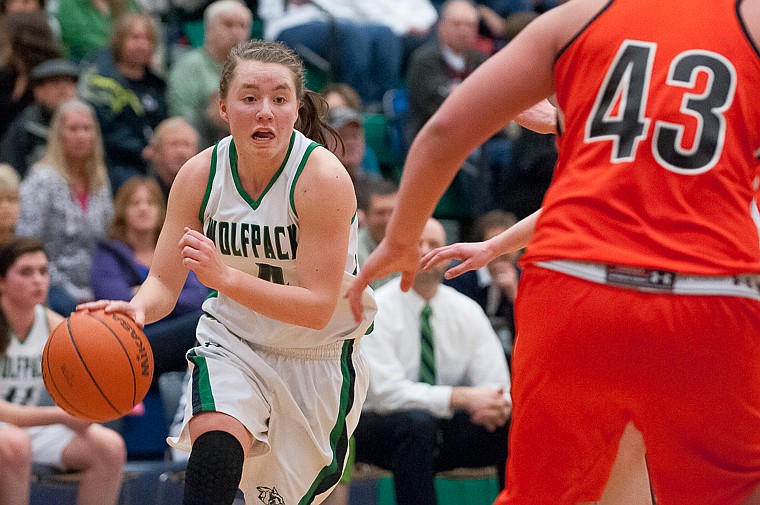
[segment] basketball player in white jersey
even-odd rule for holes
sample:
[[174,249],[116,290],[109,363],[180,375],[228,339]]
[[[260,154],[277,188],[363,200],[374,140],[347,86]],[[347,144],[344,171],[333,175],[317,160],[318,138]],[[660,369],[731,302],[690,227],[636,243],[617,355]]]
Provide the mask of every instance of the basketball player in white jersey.
[[32,462],[64,469],[83,471],[78,490],[77,505],[116,505],[122,482],[122,470],[126,457],[125,443],[117,433],[102,426],[77,419],[55,406],[37,406],[44,387],[41,371],[41,356],[50,332],[63,318],[45,307],[49,282],[46,257],[42,243],[30,238],[18,238],[0,246],[0,502],[4,505],[25,505],[29,503]]
[[171,311],[189,269],[216,292],[206,301],[197,332],[199,346],[187,352],[191,375],[183,431],[171,444],[190,451],[183,504],[232,504],[239,485],[248,503],[320,503],[338,482],[345,464],[348,439],[355,428],[367,388],[367,370],[357,342],[369,330],[376,309],[371,290],[364,291],[365,311],[356,323],[344,295],[356,272],[356,201],[351,180],[337,158],[321,145],[333,131],[321,120],[327,107],[323,99],[305,88],[303,67],[295,55],[279,43],[251,41],[234,48],[222,71],[220,87],[220,114],[229,123],[231,135],[190,160],[179,172],[169,196],[167,215],[148,278],[131,302],[103,301],[82,305],[82,310],[103,307],[131,315],[139,325],[156,321]]

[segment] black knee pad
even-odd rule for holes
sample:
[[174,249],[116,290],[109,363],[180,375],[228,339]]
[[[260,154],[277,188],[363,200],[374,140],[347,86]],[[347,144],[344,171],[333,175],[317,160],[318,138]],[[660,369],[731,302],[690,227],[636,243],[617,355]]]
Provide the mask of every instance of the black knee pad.
[[195,440],[187,467],[184,491],[183,505],[231,505],[235,500],[242,473],[244,458],[244,451],[238,440],[231,434],[221,431],[211,431],[203,434]]

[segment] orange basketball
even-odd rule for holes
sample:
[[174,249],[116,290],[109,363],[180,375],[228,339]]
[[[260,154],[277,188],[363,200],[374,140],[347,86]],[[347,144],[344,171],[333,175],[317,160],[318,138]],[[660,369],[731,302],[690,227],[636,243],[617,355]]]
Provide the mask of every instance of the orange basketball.
[[104,422],[120,418],[143,400],[151,384],[153,373],[153,357],[151,348],[145,335],[126,315],[115,313],[107,314],[101,310],[93,312],[75,312],[53,330],[43,351],[42,360],[42,373],[46,388],[58,406],[76,417],[96,422]]

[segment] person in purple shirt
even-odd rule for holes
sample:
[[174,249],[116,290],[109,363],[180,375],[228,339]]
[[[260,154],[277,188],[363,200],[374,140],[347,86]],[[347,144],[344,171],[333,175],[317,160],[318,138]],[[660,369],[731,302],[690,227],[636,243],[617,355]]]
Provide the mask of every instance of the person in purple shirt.
[[[97,245],[93,260],[92,285],[94,295],[99,299],[130,300],[147,276],[157,240],[165,215],[165,202],[163,194],[156,180],[146,177],[134,177],[126,181],[115,196],[114,221],[109,231],[109,240],[102,241]],[[202,312],[201,305],[209,291],[197,278],[193,272],[189,272],[188,277],[172,313],[162,320],[145,326],[144,330],[153,350],[155,370],[154,375],[154,387],[161,374],[170,371],[184,371],[187,366],[184,353],[195,345],[195,328]]]

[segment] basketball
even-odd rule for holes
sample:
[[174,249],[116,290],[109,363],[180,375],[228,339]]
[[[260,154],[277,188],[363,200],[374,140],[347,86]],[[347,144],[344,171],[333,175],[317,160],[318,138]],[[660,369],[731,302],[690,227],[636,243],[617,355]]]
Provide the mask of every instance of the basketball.
[[42,373],[45,386],[56,404],[73,416],[95,422],[107,422],[121,417],[143,400],[151,384],[153,373],[153,354],[145,334],[125,314],[113,313],[107,314],[103,310],[91,312],[74,312],[53,330],[44,348],[42,358]]

